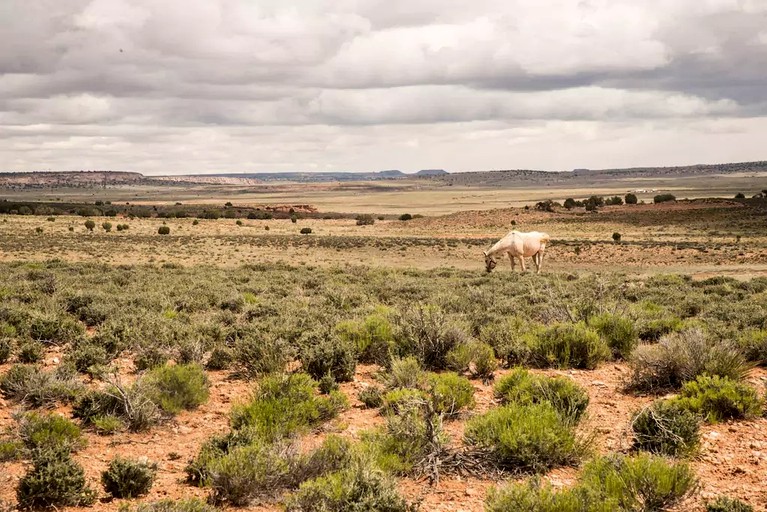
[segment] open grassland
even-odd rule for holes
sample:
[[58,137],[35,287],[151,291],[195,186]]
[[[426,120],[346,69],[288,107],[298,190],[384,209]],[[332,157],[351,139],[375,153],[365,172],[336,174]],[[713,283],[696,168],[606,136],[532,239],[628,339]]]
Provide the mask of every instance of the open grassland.
[[[296,265],[332,265],[355,264],[392,267],[483,269],[481,252],[511,229],[546,231],[554,238],[546,253],[546,268],[559,271],[608,269],[631,272],[723,273],[741,276],[762,275],[767,267],[767,210],[762,202],[741,202],[722,200],[699,200],[687,202],[605,207],[593,214],[580,209],[546,212],[516,208],[488,211],[465,211],[442,216],[417,218],[407,221],[373,219],[373,225],[358,225],[353,218],[339,219],[308,218],[263,220],[223,218],[215,220],[93,217],[94,231],[85,228],[86,218],[75,216],[0,216],[0,260],[52,259],[124,264],[169,263],[184,265],[210,264],[233,267],[243,264],[286,261]],[[166,224],[169,235],[158,235],[158,228]],[[113,224],[110,233],[102,229],[103,222]],[[613,233],[621,234],[620,244],[613,241]],[[117,231],[117,224],[126,224],[129,229]],[[299,234],[304,228],[311,228],[311,234]]]
[[[227,268],[210,265],[116,265],[50,261],[0,264],[0,376],[3,473],[0,477],[0,500],[32,506],[67,504],[76,510],[117,510],[120,505],[196,496],[216,504],[260,510],[359,510],[409,510],[409,503],[434,511],[526,510],[552,491],[558,500],[609,510],[705,510],[706,503],[722,495],[743,500],[764,511],[763,465],[767,462],[767,422],[764,418],[764,370],[756,366],[767,359],[767,279],[741,281],[720,277],[699,281],[676,275],[633,277],[612,272],[555,272],[539,275],[482,274],[455,269],[430,270],[266,263]],[[635,414],[649,406],[665,408],[640,422]],[[525,482],[535,474],[553,487],[529,487]]]

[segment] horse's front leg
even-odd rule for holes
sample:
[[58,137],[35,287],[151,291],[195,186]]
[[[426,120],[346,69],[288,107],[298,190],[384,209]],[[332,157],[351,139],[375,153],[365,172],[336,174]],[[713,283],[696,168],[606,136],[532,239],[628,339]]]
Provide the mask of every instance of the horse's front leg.
[[544,251],[545,250],[541,249],[538,254],[538,262],[539,260],[538,266],[537,273],[541,273],[540,272],[542,268],[544,256]]
[[513,272],[515,271],[515,259],[510,252],[506,254],[508,255],[510,261],[512,273]]
[[526,271],[526,266],[523,254],[522,256],[519,256],[522,270],[523,273],[527,272]]

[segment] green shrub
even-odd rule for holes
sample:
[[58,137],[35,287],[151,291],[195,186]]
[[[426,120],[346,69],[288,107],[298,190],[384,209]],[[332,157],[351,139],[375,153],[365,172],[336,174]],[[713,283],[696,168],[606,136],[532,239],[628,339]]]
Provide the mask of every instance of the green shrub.
[[11,367],[0,379],[0,391],[6,398],[18,400],[23,403],[32,407],[51,406],[57,403],[64,403],[71,402],[81,392],[82,384],[71,376],[62,371],[55,371],[45,372],[39,366],[18,364]]
[[[233,350],[225,346],[217,346],[212,351],[205,366],[206,369],[216,371],[229,369],[234,361],[234,354]],[[252,366],[248,364],[247,366]]]
[[613,314],[605,313],[589,319],[589,325],[596,330],[605,341],[612,352],[614,358],[621,359],[627,359],[638,343],[638,333],[632,321],[628,318]]
[[306,227],[300,229],[300,234],[311,234],[312,232],[312,228]]
[[363,225],[372,225],[375,223],[375,219],[372,215],[368,214],[361,214],[356,216],[356,225],[360,226]]
[[209,382],[202,367],[197,364],[189,364],[185,365],[167,365],[153,369],[147,376],[144,382],[148,396],[164,411],[174,415],[184,409],[192,410],[206,402],[209,396]]
[[380,388],[375,386],[369,386],[371,387],[366,387],[361,390],[358,395],[358,399],[362,402],[365,408],[377,408],[383,406],[383,394]]
[[448,321],[443,311],[431,306],[420,306],[407,310],[399,319],[396,338],[402,354],[415,356],[427,370],[437,371],[446,369],[448,365],[447,354],[456,347],[468,341],[469,337],[463,328]]
[[110,386],[106,391],[90,391],[81,396],[75,403],[73,409],[73,416],[82,419],[85,424],[93,424],[98,419],[108,415],[116,416],[125,422],[131,431],[145,431],[160,421],[161,417],[159,407],[148,395],[142,382],[138,381],[129,387]]
[[750,367],[739,348],[729,343],[708,340],[700,329],[691,329],[663,337],[659,343],[654,345],[640,345],[631,356],[629,363],[632,373],[628,383],[629,389],[646,392],[658,392],[677,389],[684,383],[704,374],[716,375],[742,381]]
[[676,197],[672,194],[661,194],[654,196],[654,203],[658,204],[661,203],[665,202],[676,201]]
[[164,226],[160,226],[158,230],[158,234],[162,235],[166,235],[170,234],[170,227],[168,226],[162,225]]
[[230,423],[234,429],[251,428],[264,439],[273,440],[285,438],[303,430],[307,427],[336,416],[340,410],[348,405],[344,395],[334,391],[327,397],[316,396],[316,384],[308,375],[298,373],[286,376],[280,375],[265,377],[250,403],[233,407]]
[[412,215],[408,213],[407,213],[399,215],[399,220],[402,221],[408,221],[413,219]]
[[377,313],[367,317],[362,321],[347,321],[336,325],[336,331],[341,339],[352,343],[356,346],[359,362],[364,363],[373,363],[388,366],[391,360],[393,351],[395,347],[393,327],[390,321],[384,314]]
[[612,234],[612,238],[614,242],[620,242],[622,237],[622,236],[619,232],[615,232]]
[[522,368],[517,368],[498,382],[495,386],[494,391],[495,397],[505,404],[513,403],[523,405],[528,405],[545,402],[550,404],[565,420],[577,423],[582,417],[589,403],[589,395],[584,389],[570,379],[560,376],[550,377],[533,374]]
[[651,342],[657,341],[663,336],[680,330],[683,326],[681,319],[662,306],[648,301],[643,301],[634,308],[635,313],[638,318],[637,323],[638,331],[638,335],[641,340]]
[[84,226],[85,226],[87,230],[92,232],[96,225],[94,221],[92,220],[87,220],[84,222]]
[[382,412],[398,414],[413,407],[415,403],[417,407],[426,402],[428,398],[426,393],[420,389],[406,388],[398,388],[387,392],[383,396],[383,401]]
[[629,193],[625,195],[624,199],[626,204],[629,205],[637,204],[638,203],[638,199],[636,195],[632,193]]
[[106,414],[104,415],[93,417],[92,423],[96,431],[100,435],[111,435],[123,430],[125,427],[123,420],[118,416],[110,414]]
[[326,395],[333,391],[337,391],[339,388],[338,382],[335,379],[331,373],[326,373],[318,382],[318,388],[321,394],[325,394]]
[[695,474],[686,463],[669,463],[664,458],[645,454],[641,454],[634,457],[610,456],[597,459],[586,465],[579,481],[579,487],[594,499],[611,504],[615,510],[657,512],[667,510],[681,501],[696,488]]
[[110,222],[103,222],[102,224],[102,228],[106,231],[104,232],[111,232],[112,227],[112,223]]
[[81,373],[90,373],[93,369],[108,364],[110,359],[105,348],[99,345],[92,343],[80,343],[75,349],[71,351],[69,355],[77,371]]
[[725,496],[719,496],[717,499],[706,504],[706,512],[753,512],[753,507],[742,501],[737,499],[733,499]]
[[363,464],[357,464],[352,467],[304,482],[286,503],[286,512],[307,512],[316,511],[339,512],[365,511],[398,512],[415,512],[415,508],[408,505],[404,499],[399,495],[393,482],[387,479],[381,472]]
[[531,358],[531,349],[529,340],[534,339],[537,333],[542,330],[542,326],[530,322],[518,316],[510,316],[498,322],[490,322],[482,326],[479,332],[479,339],[493,347],[498,358],[505,362],[506,366],[521,365],[527,365]]
[[695,381],[691,381],[684,384],[679,395],[675,400],[682,407],[702,416],[709,422],[714,423],[729,419],[747,419],[761,415],[764,403],[755,390],[747,384],[716,376],[700,375]]
[[40,453],[33,459],[33,465],[18,483],[16,494],[19,508],[28,509],[74,506],[84,506],[92,504],[95,500],[96,494],[86,483],[83,468],[66,453],[48,450]]
[[582,321],[576,324],[564,323],[555,325],[540,332],[532,343],[531,350],[531,363],[538,367],[578,368],[587,369],[595,369],[597,364],[608,359],[611,353],[609,348],[603,339],[592,329],[586,326]]
[[447,355],[448,367],[460,373],[468,372],[474,378],[490,379],[497,368],[497,363],[493,349],[489,344],[473,340],[452,349]]
[[297,482],[315,478],[328,473],[341,470],[351,466],[354,461],[359,458],[356,450],[350,441],[335,435],[330,435],[323,442],[321,446],[309,454],[300,458],[293,469],[293,479]]
[[761,365],[767,365],[767,330],[755,330],[751,329],[744,332],[738,339],[738,345],[741,349],[746,359],[751,362]]
[[75,319],[68,315],[34,315],[31,319],[29,326],[29,336],[34,340],[55,345],[63,345],[69,343],[76,343],[85,333],[85,329],[83,325]]
[[19,437],[27,448],[34,451],[57,450],[70,451],[79,449],[85,446],[85,440],[82,436],[80,428],[68,419],[57,414],[41,414],[30,412],[19,416]]
[[610,503],[591,503],[580,489],[566,489],[555,491],[550,484],[543,484],[537,479],[531,479],[526,482],[509,484],[500,489],[492,487],[487,493],[485,512],[509,512],[513,511],[538,512],[616,512],[617,509],[613,508]]
[[306,334],[302,340],[303,347],[300,354],[300,358],[303,369],[317,381],[329,373],[337,382],[348,382],[353,380],[357,362],[356,357],[356,347],[350,342],[326,332],[315,331]]
[[631,423],[634,439],[634,448],[658,454],[673,456],[681,456],[693,453],[698,447],[700,436],[700,420],[696,414],[679,405],[676,400],[659,400],[634,414]]
[[248,332],[236,340],[233,351],[233,355],[236,368],[244,375],[250,378],[259,377],[263,375],[284,371],[285,367],[293,353],[291,348],[284,339],[258,335]]
[[118,456],[113,459],[106,470],[101,473],[101,481],[105,491],[110,495],[116,498],[134,498],[148,494],[156,477],[157,465],[143,460],[134,460],[122,458]]
[[578,462],[587,450],[587,442],[577,437],[573,425],[563,420],[560,414],[549,403],[542,403],[529,405],[511,404],[494,409],[483,415],[471,419],[466,423],[465,436],[467,443],[490,451],[500,466],[515,470],[541,472],[558,466],[574,464]]
[[0,463],[18,460],[22,457],[24,445],[18,441],[11,439],[0,439]]
[[189,498],[191,499],[179,500],[167,499],[149,503],[140,503],[132,507],[128,505],[121,505],[119,512],[218,512],[218,509],[197,498]]
[[12,339],[8,338],[0,337],[0,364],[5,364],[9,359],[12,353],[13,347],[14,345]]
[[142,349],[133,359],[135,367],[137,371],[142,371],[159,367],[165,365],[170,359],[170,353],[166,350],[157,346],[150,346]]
[[245,506],[258,498],[273,495],[292,484],[291,465],[291,458],[282,445],[257,442],[236,447],[224,455],[211,461],[209,467],[209,482],[212,489],[210,500],[213,504],[226,504],[234,506]]
[[385,384],[388,389],[407,388],[420,388],[425,384],[426,375],[419,362],[416,358],[411,356],[403,359],[393,359],[390,370],[382,375]]
[[429,395],[434,411],[439,414],[442,414],[449,418],[457,416],[460,411],[473,408],[475,404],[474,397],[474,390],[473,386],[469,380],[454,373],[444,373],[442,374],[433,374],[429,375]]
[[29,341],[24,343],[19,347],[17,356],[19,363],[32,364],[40,362],[43,360],[45,350],[43,344],[38,341]]

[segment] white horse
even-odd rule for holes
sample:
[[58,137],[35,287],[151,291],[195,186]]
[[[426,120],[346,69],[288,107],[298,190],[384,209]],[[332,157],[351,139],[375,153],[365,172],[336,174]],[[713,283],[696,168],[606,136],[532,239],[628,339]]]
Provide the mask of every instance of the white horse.
[[497,261],[493,257],[507,254],[511,263],[512,271],[515,271],[515,259],[519,258],[523,273],[526,269],[524,258],[532,256],[534,264],[536,265],[536,273],[540,273],[542,266],[544,253],[546,244],[551,240],[548,234],[540,232],[531,232],[525,233],[517,231],[511,231],[488,250],[484,252],[486,266],[486,270],[489,274],[497,265]]

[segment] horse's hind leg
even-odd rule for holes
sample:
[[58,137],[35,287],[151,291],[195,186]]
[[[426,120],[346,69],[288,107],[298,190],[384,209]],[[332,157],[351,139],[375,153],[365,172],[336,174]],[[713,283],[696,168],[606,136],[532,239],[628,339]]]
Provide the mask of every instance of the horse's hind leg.
[[510,259],[511,269],[513,273],[515,270],[515,260],[514,255],[513,257],[511,253],[508,253],[509,261]]
[[525,263],[524,256],[519,256],[521,264],[522,271],[523,273],[526,272],[526,265]]
[[541,249],[538,254],[538,269],[537,271],[539,274],[542,268],[542,267],[544,256],[544,251],[545,250]]

